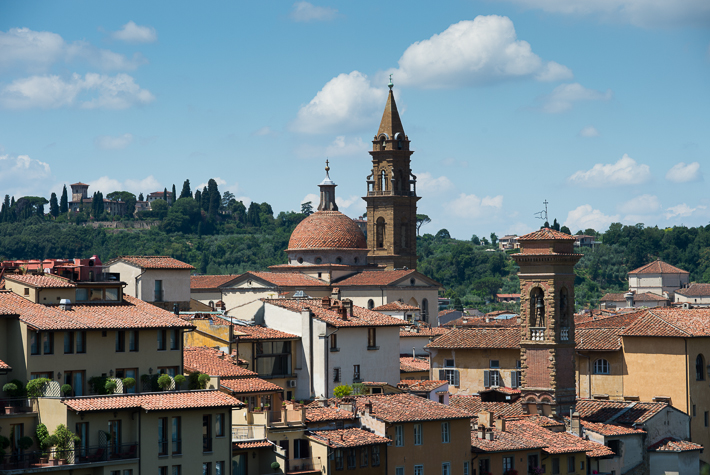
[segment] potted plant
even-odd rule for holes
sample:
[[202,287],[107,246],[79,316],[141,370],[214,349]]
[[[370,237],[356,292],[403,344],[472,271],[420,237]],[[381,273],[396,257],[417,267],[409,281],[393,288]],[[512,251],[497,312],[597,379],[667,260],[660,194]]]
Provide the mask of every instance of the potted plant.
[[53,434],[56,439],[56,458],[59,459],[59,465],[63,465],[66,464],[67,457],[69,453],[73,448],[74,443],[80,441],[80,438],[72,432],[63,424],[59,424]]
[[171,377],[167,374],[163,374],[159,376],[158,380],[158,384],[160,388],[164,391],[168,390],[172,383],[172,381]]
[[[31,448],[34,443],[33,438],[26,436],[24,436],[19,439],[18,444],[19,449],[23,452]],[[24,468],[29,468],[29,464],[30,458],[23,455],[23,464]]]
[[174,378],[175,386],[176,384],[176,389],[181,389],[183,383],[185,383],[186,379],[186,377],[185,376],[181,374],[177,374]]
[[122,379],[123,389],[124,387],[124,392],[129,392],[131,388],[133,388],[136,384],[136,380],[133,378],[129,377]]
[[277,462],[275,461],[271,463],[271,468],[275,470],[278,470],[280,468],[280,464]]
[[114,394],[117,388],[117,382],[114,380],[107,380],[104,387],[108,394]]
[[[12,398],[16,397],[18,389],[17,385],[13,382],[9,382],[3,386],[3,390],[8,397]],[[8,401],[8,405],[5,408],[5,414],[12,414],[14,411],[14,409]]]
[[51,436],[50,435],[45,424],[39,423],[36,428],[35,436],[37,441],[37,444],[42,452],[40,456],[40,463],[44,464],[48,464],[48,455],[47,450],[49,446],[48,442]]
[[10,440],[4,436],[0,436],[0,467],[4,467],[6,454],[5,449],[7,449],[10,445]]
[[201,389],[206,389],[207,385],[210,380],[210,376],[206,374],[201,374],[198,376],[198,380],[200,388]]
[[51,382],[51,380],[47,378],[38,378],[28,382],[26,388],[27,393],[27,397],[33,399],[41,397],[43,394],[44,389],[47,383]]
[[72,389],[71,385],[67,384],[63,384],[60,389],[62,396],[66,397],[70,397],[72,394]]

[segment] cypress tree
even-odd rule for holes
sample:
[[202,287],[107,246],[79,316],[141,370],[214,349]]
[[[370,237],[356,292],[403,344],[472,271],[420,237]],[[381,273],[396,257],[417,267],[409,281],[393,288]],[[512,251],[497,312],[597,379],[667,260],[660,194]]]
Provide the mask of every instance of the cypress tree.
[[180,196],[180,198],[192,198],[192,193],[190,187],[190,182],[187,178],[184,182]]
[[194,197],[194,199],[197,203],[199,207],[201,204],[201,202],[202,194],[200,190],[196,190]]
[[59,212],[62,214],[66,214],[68,211],[68,200],[66,184],[65,186],[64,184],[60,202]]
[[143,193],[140,193],[138,199],[138,201],[144,201],[144,197]]
[[221,202],[221,198],[216,181],[214,179],[210,179],[208,182],[209,202],[208,207],[208,213],[210,218],[215,219],[219,210]]
[[176,189],[175,184],[173,184],[172,187],[172,199],[173,203],[177,200]]
[[210,198],[209,195],[209,191],[207,187],[203,187],[201,199],[201,207],[204,211],[208,211],[209,209]]
[[168,199],[168,193],[167,188],[164,188],[164,193],[163,197],[164,201],[168,204],[170,203]]
[[50,201],[50,215],[54,217],[55,219],[59,214],[59,205],[58,205],[56,193],[52,192],[51,194]]

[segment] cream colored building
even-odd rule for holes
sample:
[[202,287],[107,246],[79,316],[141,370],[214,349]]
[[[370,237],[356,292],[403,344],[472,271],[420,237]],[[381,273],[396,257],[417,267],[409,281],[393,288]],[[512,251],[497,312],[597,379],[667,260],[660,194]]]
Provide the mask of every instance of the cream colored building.
[[689,272],[671,265],[659,260],[657,260],[631,271],[628,273],[629,285],[629,290],[640,294],[645,292],[649,292],[663,296],[667,296],[672,301],[676,290],[686,287],[689,283]]
[[692,283],[684,288],[675,291],[675,303],[692,307],[706,307],[710,306],[710,284],[702,283]]

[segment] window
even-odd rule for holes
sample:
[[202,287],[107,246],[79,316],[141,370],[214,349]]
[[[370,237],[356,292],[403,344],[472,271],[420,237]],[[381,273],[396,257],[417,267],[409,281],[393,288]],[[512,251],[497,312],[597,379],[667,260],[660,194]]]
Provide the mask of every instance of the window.
[[339,367],[335,367],[337,368],[334,368],[333,379],[334,382],[340,382],[341,380],[341,370]]
[[511,388],[515,389],[521,386],[521,380],[522,372],[520,371],[511,371]]
[[502,379],[498,370],[485,370],[484,373],[484,387],[500,386],[504,386]]
[[89,299],[88,289],[84,288],[78,288],[76,289],[75,298],[77,302],[85,301],[88,301]]
[[451,475],[450,464],[449,462],[446,462],[442,463],[442,475]]
[[607,360],[603,359],[597,359],[594,363],[594,374],[609,374],[610,372],[609,362]]
[[115,344],[115,351],[118,352],[125,352],[125,331],[116,331]]
[[493,369],[497,369],[500,368],[499,364],[499,360],[489,360],[489,368]]
[[360,365],[358,364],[359,365],[354,365],[353,382],[358,382],[361,380],[360,373]]
[[26,287],[22,290],[24,290],[24,294],[25,296],[29,296],[30,294],[30,289],[27,287]]
[[134,352],[135,352],[139,351],[139,340],[138,331],[136,330],[132,330],[128,332],[129,336],[129,351]]
[[555,475],[560,473],[560,459],[557,457],[552,459],[552,474]]
[[160,350],[166,350],[166,341],[167,337],[165,329],[159,329],[157,332],[157,349]]
[[696,359],[696,380],[701,381],[705,379],[705,377],[704,358],[702,354],[699,354]]
[[450,426],[449,422],[443,422],[441,423],[442,439],[442,443],[449,443],[450,441]]
[[117,288],[107,288],[105,289],[104,290],[105,296],[105,300],[108,301],[118,301],[119,299],[119,289]]
[[421,313],[422,319],[424,322],[428,322],[428,299],[424,298],[422,301],[421,309]]
[[202,471],[203,475],[212,475],[211,472],[211,463],[209,462],[205,462],[204,464],[203,462],[203,467]]
[[[445,380],[449,383],[447,384],[457,387],[459,386],[459,370],[453,369],[439,369],[439,380]],[[454,364],[454,360],[447,359],[445,362],[445,368],[452,368]]]
[[84,396],[84,389],[85,371],[65,371],[63,375],[65,384],[69,384],[72,388],[71,392],[73,396]]
[[371,447],[372,453],[372,467],[376,467],[380,465],[380,447],[381,446],[377,445]]
[[164,294],[163,289],[162,280],[156,280],[154,283],[154,301],[157,302],[162,302],[163,300]]
[[180,350],[180,346],[179,331],[178,329],[171,329],[170,332],[170,349],[173,350]]
[[86,332],[84,331],[77,331],[76,333],[75,331],[76,349],[76,353],[78,354],[82,354],[86,353]]
[[367,308],[370,310],[372,310],[373,309],[375,305],[373,300],[371,299],[369,299],[367,304]]
[[533,473],[537,467],[538,469],[539,467],[539,459],[537,454],[531,454],[533,455],[528,455],[528,472]]
[[310,458],[310,447],[308,439],[294,439],[294,458],[299,459]]
[[225,414],[223,413],[219,413],[215,415],[215,429],[216,437],[224,437],[225,435]]
[[161,466],[157,468],[159,469],[159,475],[168,475],[168,467],[166,466]]
[[349,448],[347,454],[347,469],[352,470],[356,468],[356,452],[354,448]]
[[693,417],[696,417],[696,406],[697,405],[693,404],[692,409],[692,413]]
[[133,469],[124,469],[123,471],[123,475],[133,475]]
[[424,475],[424,466],[422,465],[415,465],[414,468],[414,475]]
[[422,445],[422,424],[414,424],[414,445]]
[[215,463],[215,475],[224,475],[225,473],[225,462],[223,461],[219,461]]
[[43,354],[47,355],[50,354],[54,354],[54,333],[46,332],[42,334],[43,350]]
[[504,474],[509,471],[514,469],[514,457],[503,457],[503,472]]
[[203,415],[203,453],[212,452],[212,428],[211,419],[212,419],[211,415]]
[[40,347],[41,333],[37,332],[33,332],[31,333],[30,334],[30,341],[31,355],[39,355],[40,353]]
[[334,333],[330,335],[330,351],[336,352],[334,351],[339,351],[339,349],[337,345],[337,334]]
[[172,454],[182,454],[181,439],[181,417],[177,416],[172,418]]
[[395,446],[399,447],[404,446],[404,426],[402,425],[396,425],[395,428]]
[[75,443],[75,448],[77,451],[77,455],[82,456],[88,455],[89,439],[89,426],[88,422],[80,422],[76,423],[75,430],[75,434],[81,439]]
[[376,343],[376,328],[368,328],[368,349],[375,349],[377,348]]
[[291,341],[272,341],[268,342],[256,342],[256,371],[261,376],[283,376],[292,374],[291,345]]
[[336,449],[335,452],[335,466],[336,470],[343,470],[344,465],[343,464],[343,454],[342,449]]
[[122,449],[122,420],[111,420],[108,423],[109,427],[108,431],[110,436],[109,441],[109,451],[112,453],[121,453]]
[[572,473],[575,472],[575,457],[573,456],[568,456],[568,473]]
[[65,331],[64,334],[64,353],[67,354],[73,354],[74,352],[74,332],[69,331]]
[[367,467],[368,465],[368,456],[369,448],[366,446],[360,449],[360,466],[363,467]]
[[405,468],[403,467],[396,467],[395,470],[395,475],[405,475]]
[[704,413],[704,426],[707,427],[708,427],[709,423],[709,413],[710,412],[706,411]]
[[172,475],[181,475],[181,465],[174,465],[172,468]]
[[167,435],[167,424],[168,419],[166,417],[158,418],[158,455],[163,456],[168,455],[168,450],[167,446],[168,442]]

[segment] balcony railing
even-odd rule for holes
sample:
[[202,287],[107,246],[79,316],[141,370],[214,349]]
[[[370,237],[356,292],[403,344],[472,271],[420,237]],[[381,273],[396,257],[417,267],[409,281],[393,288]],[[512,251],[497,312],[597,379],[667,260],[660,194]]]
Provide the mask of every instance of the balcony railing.
[[29,413],[33,411],[30,401],[26,398],[5,398],[0,400],[0,414],[10,414]]
[[544,341],[545,339],[545,328],[543,327],[531,327],[530,330],[531,330],[531,334],[530,339],[533,341]]
[[28,451],[7,455],[0,462],[0,471],[11,470],[25,470],[56,466],[88,464],[116,460],[135,459],[139,458],[138,443],[112,445],[112,452],[106,446],[95,446],[77,447],[72,449],[62,450],[54,448],[43,451]]
[[232,439],[234,442],[239,441],[258,440],[262,440],[266,439],[266,426],[232,426]]
[[320,458],[304,458],[300,459],[295,459],[289,460],[288,470],[286,473],[296,472],[317,471],[322,470],[322,464]]
[[560,333],[560,337],[562,341],[568,341],[569,339],[569,327],[562,327]]

